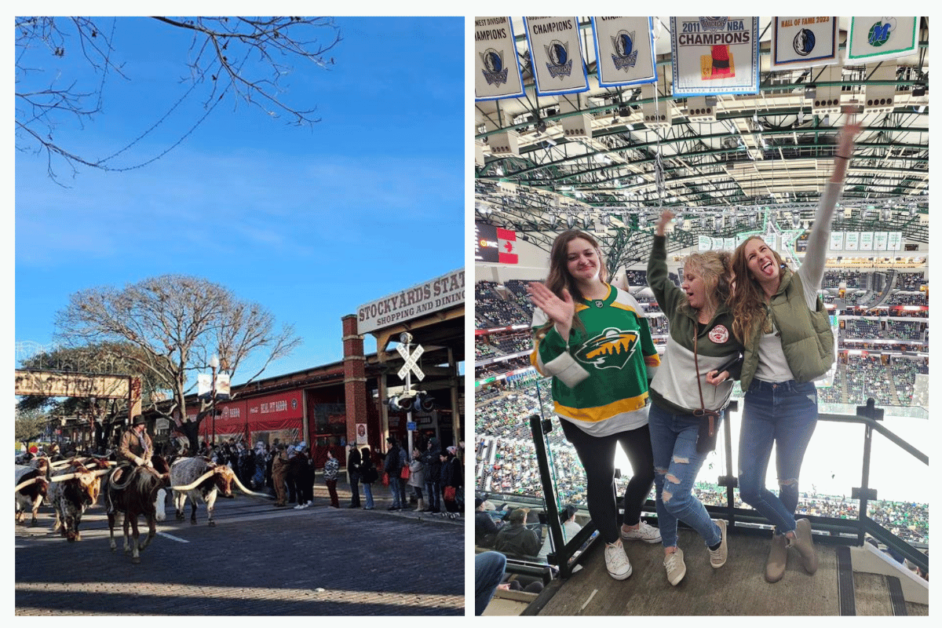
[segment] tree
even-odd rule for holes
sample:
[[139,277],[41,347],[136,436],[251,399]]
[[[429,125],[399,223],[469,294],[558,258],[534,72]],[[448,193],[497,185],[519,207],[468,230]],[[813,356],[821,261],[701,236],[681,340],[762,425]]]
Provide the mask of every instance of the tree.
[[119,343],[111,346],[130,345],[134,350],[119,353],[122,358],[154,382],[154,386],[171,391],[172,402],[169,407],[153,403],[149,406],[161,415],[174,420],[190,439],[191,451],[196,451],[196,435],[201,421],[215,411],[215,398],[201,400],[195,421],[186,422],[186,397],[196,385],[195,373],[208,371],[211,355],[218,355],[221,367],[234,381],[241,367],[252,361],[256,367],[245,383],[253,381],[275,360],[288,355],[301,343],[289,324],[276,330],[273,315],[259,304],[241,300],[225,287],[201,278],[179,275],[163,275],[121,288],[98,287],[71,294],[68,306],[56,315],[56,336],[67,346],[78,346],[104,342]]
[[48,418],[42,410],[21,410],[18,408],[16,412],[15,423],[15,440],[24,444],[24,448],[29,446],[29,442],[37,440],[41,437],[45,429]]
[[[190,87],[177,102],[168,102],[168,113],[149,124],[140,136],[109,156],[93,157],[58,141],[57,127],[67,122],[84,125],[102,112],[106,89],[118,78],[128,78],[114,43],[117,28],[124,18],[58,17],[30,16],[16,18],[16,149],[46,154],[48,175],[56,181],[55,164],[64,163],[76,174],[78,165],[108,171],[123,171],[141,167],[163,157],[191,134],[228,94],[235,101],[256,106],[275,119],[284,115],[290,123],[303,126],[316,124],[314,105],[293,106],[283,98],[282,83],[293,62],[311,63],[322,69],[334,64],[334,58],[327,54],[341,41],[339,29],[329,17],[248,17],[148,18],[169,29],[192,33],[184,82]],[[112,160],[155,130],[186,98],[201,98],[204,113],[167,148],[155,156],[124,166],[116,166]],[[75,77],[76,66],[69,63],[72,58],[80,58],[92,79]],[[322,30],[330,33],[324,44],[319,42],[317,36]]]

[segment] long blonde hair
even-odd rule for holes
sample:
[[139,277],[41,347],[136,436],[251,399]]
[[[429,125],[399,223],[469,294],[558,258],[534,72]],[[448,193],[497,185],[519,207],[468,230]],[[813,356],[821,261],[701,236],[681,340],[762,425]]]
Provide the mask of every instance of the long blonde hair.
[[[563,289],[567,289],[574,301],[582,300],[583,296],[577,283],[568,270],[568,244],[572,241],[580,238],[586,240],[594,248],[599,264],[599,278],[601,282],[606,283],[608,279],[608,271],[597,240],[589,234],[579,230],[572,229],[563,232],[556,237],[550,252],[550,269],[544,285],[562,300]],[[551,321],[536,331],[537,338],[542,338],[553,323]],[[585,328],[578,316],[574,312],[572,325],[584,332]]]
[[[735,274],[736,282],[735,293],[731,299],[734,318],[733,333],[745,343],[750,341],[760,327],[765,334],[771,332],[771,323],[767,315],[767,297],[761,285],[749,269],[745,251],[746,244],[752,240],[764,241],[760,236],[751,236],[738,246],[735,250],[732,257],[732,269]],[[785,264],[777,252],[769,248],[780,269]]]
[[[706,304],[713,313],[722,305],[728,303],[730,299],[730,271],[732,264],[732,257],[728,252],[718,251],[709,251],[702,253],[693,253],[684,260],[683,270],[684,274],[689,266],[697,271],[704,283]],[[677,307],[677,311],[689,314],[696,314],[686,299],[681,299]]]

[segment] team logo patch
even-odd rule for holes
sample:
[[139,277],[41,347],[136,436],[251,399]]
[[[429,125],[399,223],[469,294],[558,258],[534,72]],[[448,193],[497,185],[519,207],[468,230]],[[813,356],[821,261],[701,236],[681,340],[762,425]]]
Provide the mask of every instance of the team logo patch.
[[494,49],[487,49],[484,53],[480,55],[484,66],[482,72],[488,84],[489,85],[507,83],[508,69],[504,67],[503,58],[500,52]]
[[729,338],[729,331],[724,325],[717,325],[709,332],[708,336],[711,341],[717,344],[722,344],[727,342]]
[[615,328],[608,328],[597,336],[590,339],[576,352],[575,357],[581,363],[594,366],[599,369],[612,368],[621,369],[625,366],[635,350],[639,339],[639,334],[635,331],[625,331]]
[[878,47],[883,46],[890,38],[891,34],[896,28],[896,19],[889,17],[873,24],[868,33],[868,42],[871,46]]
[[638,55],[638,51],[634,49],[635,32],[622,30],[615,37],[611,37],[613,47],[616,53],[612,55],[613,62],[617,70],[628,70],[634,67],[636,63]]
[[594,303],[595,307],[600,308],[604,307],[604,301],[600,300],[595,300]]
[[572,59],[569,58],[568,48],[567,44],[557,40],[553,40],[550,44],[544,46],[546,54],[550,61],[546,66],[552,78],[561,78],[570,76],[572,68]]
[[796,53],[801,56],[808,56],[814,48],[816,42],[814,34],[810,29],[800,29],[793,40],[793,48]]

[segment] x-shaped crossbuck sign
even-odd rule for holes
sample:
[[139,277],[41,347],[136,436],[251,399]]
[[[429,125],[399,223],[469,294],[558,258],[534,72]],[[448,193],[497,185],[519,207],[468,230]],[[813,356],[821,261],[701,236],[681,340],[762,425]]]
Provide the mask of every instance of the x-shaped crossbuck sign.
[[424,379],[424,372],[418,367],[417,362],[419,358],[424,352],[422,345],[416,345],[415,350],[410,354],[407,345],[400,344],[395,348],[405,361],[403,367],[399,370],[397,374],[400,379],[405,379],[410,369],[413,373],[420,381]]

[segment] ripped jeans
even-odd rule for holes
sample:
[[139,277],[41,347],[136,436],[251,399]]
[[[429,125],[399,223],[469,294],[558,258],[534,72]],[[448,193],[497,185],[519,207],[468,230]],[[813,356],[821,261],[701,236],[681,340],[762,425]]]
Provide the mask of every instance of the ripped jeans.
[[[803,458],[817,423],[817,396],[814,382],[798,383],[793,380],[773,383],[754,379],[745,395],[739,447],[739,481],[741,498],[774,525],[778,535],[795,530],[796,524],[794,516],[799,496],[798,481]],[[765,481],[773,443],[776,447],[777,476],[779,481],[779,496],[766,489]]]
[[[707,546],[713,546],[721,542],[722,536],[720,529],[711,519],[703,504],[691,492],[703,462],[708,454],[699,454],[696,450],[699,419],[690,414],[676,414],[652,404],[649,411],[649,424],[655,469],[656,503],[659,530],[661,534],[663,548],[676,547],[678,519],[696,530],[704,539]],[[718,429],[725,413],[721,413]]]

